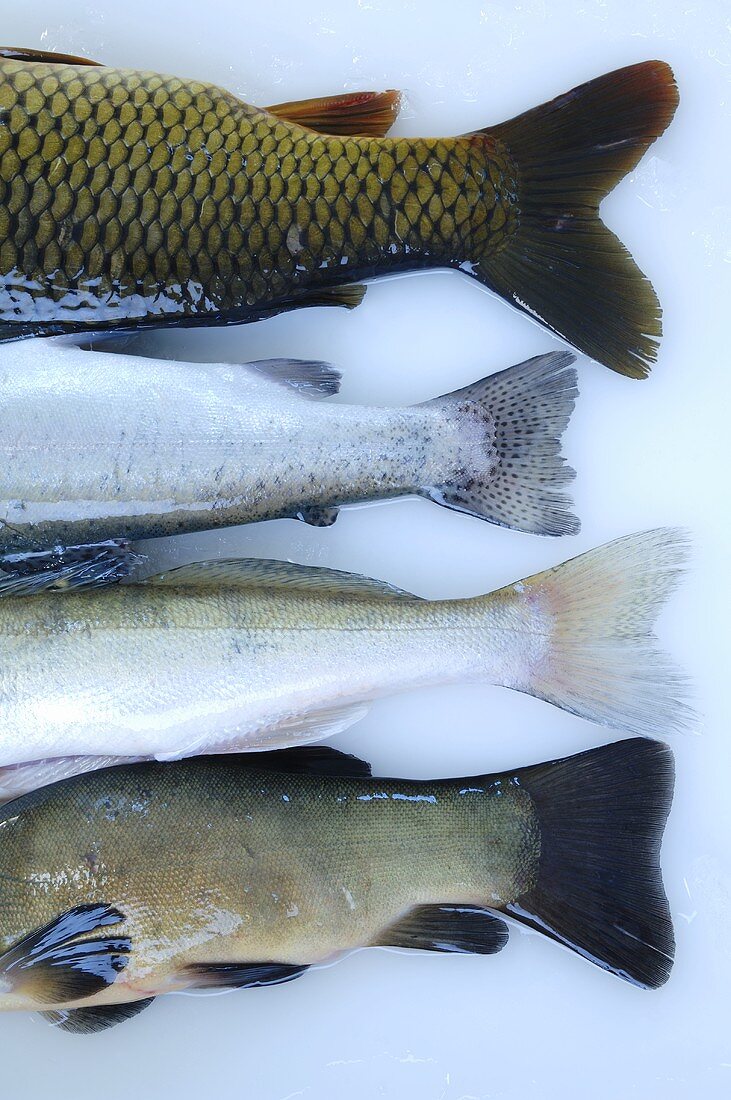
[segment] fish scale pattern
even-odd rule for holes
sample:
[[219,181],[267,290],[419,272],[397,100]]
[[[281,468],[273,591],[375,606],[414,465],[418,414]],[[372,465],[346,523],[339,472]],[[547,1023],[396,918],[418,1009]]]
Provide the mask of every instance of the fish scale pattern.
[[483,133],[456,139],[373,139],[322,135],[245,104],[220,88],[151,73],[67,65],[0,61],[0,319],[47,322],[48,332],[134,320],[223,316],[236,321],[306,302],[308,291],[396,270],[463,263],[505,242],[515,226],[517,185],[511,160],[502,146]]

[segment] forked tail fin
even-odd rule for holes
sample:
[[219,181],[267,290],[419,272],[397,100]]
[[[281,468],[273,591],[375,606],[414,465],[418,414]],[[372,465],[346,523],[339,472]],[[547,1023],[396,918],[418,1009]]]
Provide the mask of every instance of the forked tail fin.
[[687,541],[682,530],[658,529],[623,537],[504,589],[496,596],[516,600],[525,610],[524,634],[530,632],[534,645],[522,647],[525,655],[522,671],[513,686],[594,722],[640,734],[683,730],[689,726],[694,713],[679,697],[686,693],[686,680],[658,648],[652,628],[663,604],[677,583],[687,554]]
[[659,858],[663,832],[672,801],[674,772],[671,749],[659,742],[641,738],[622,741],[564,759],[520,770],[516,776],[531,798],[537,813],[540,836],[538,873],[533,887],[505,909],[519,921],[561,942],[603,968],[645,988],[657,988],[667,980],[673,963],[674,941],[672,921],[663,886]]
[[661,310],[654,290],[620,241],[603,224],[597,214],[600,202],[625,174],[633,169],[652,142],[663,133],[673,117],[679,98],[672,71],[663,61],[647,61],[606,74],[505,123],[481,132],[510,156],[516,176],[516,227],[500,250],[470,257],[470,274],[592,358],[618,372],[638,379],[647,376],[661,333]]
[[[570,510],[570,501],[562,487],[575,476],[561,454],[561,438],[572,412],[577,392],[572,353],[552,352],[529,360],[425,404],[432,407],[456,429],[457,445],[448,456],[448,469],[442,469],[443,480],[422,488],[422,493],[438,503],[517,530],[546,535],[576,534],[580,524]],[[455,432],[444,432],[444,436],[451,439]]]

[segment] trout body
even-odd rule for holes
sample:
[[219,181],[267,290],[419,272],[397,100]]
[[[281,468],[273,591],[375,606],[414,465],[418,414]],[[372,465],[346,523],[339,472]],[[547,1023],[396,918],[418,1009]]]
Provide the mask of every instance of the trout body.
[[[655,987],[667,979],[672,963],[672,929],[656,856],[672,793],[672,759],[665,745],[635,739],[517,772],[455,780],[416,782],[372,778],[363,763],[329,750],[300,750],[250,758],[206,758],[169,764],[128,765],[66,780],[16,800],[1,810],[0,1008],[40,1009],[71,1030],[98,1030],[142,1008],[156,995],[183,989],[254,985],[288,980],[351,949],[373,945],[493,953],[505,944],[508,928],[488,910],[509,912],[638,984]],[[585,866],[605,868],[605,875],[586,874]]]
[[35,339],[6,348],[0,369],[0,554],[116,539],[140,539],[297,515],[319,524],[331,519],[338,505],[415,493],[505,525],[546,534],[567,534],[578,527],[559,488],[572,476],[560,454],[560,438],[573,406],[576,378],[569,353],[548,353],[439,399],[409,408],[359,407],[320,400],[338,391],[339,373],[325,364],[281,359],[243,365],[175,363],[85,351]]
[[[659,62],[646,62],[600,78],[507,123],[459,137],[434,139],[357,136],[362,98],[348,96],[356,105],[355,122],[330,111],[313,120],[298,103],[262,111],[211,85],[153,73],[116,69],[8,51],[0,61],[0,337],[160,325],[247,322],[306,304],[358,304],[360,291],[338,289],[357,280],[429,267],[458,267],[599,361],[636,378],[646,374],[660,334],[660,310],[651,286],[596,216],[600,200],[668,126],[678,99],[670,69]],[[341,133],[315,132],[329,124]]]

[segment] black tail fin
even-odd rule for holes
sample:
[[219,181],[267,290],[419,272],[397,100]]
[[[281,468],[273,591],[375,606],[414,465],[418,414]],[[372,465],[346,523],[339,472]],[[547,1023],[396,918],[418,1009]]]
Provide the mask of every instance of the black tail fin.
[[664,62],[650,61],[608,73],[484,133],[503,144],[514,164],[517,178],[517,227],[502,249],[491,255],[471,257],[473,274],[493,290],[594,359],[616,371],[634,378],[645,378],[656,355],[661,330],[661,310],[653,288],[619,240],[603,224],[596,213],[603,197],[636,165],[649,146],[669,126],[679,99],[672,71]]
[[[438,410],[456,430],[457,446],[446,456],[448,469],[442,468],[443,480],[423,488],[422,493],[438,503],[520,531],[556,536],[577,533],[580,523],[570,511],[571,500],[561,489],[575,474],[561,455],[561,437],[570,418],[577,393],[574,357],[570,352],[551,352],[528,360],[461,389],[426,403]],[[444,438],[452,438],[454,433],[444,433]]]
[[540,859],[536,885],[506,908],[514,918],[560,941],[598,965],[642,987],[657,988],[668,979],[675,954],[672,921],[662,882],[659,858],[662,836],[672,799],[674,772],[672,752],[666,745],[652,740],[639,738],[608,745],[572,757],[520,770],[517,777],[535,804],[540,824]]

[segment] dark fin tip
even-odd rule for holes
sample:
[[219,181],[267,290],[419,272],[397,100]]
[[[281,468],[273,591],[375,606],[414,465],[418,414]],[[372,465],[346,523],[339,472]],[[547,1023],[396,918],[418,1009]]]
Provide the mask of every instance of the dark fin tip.
[[416,907],[399,920],[382,931],[376,940],[372,941],[372,946],[385,946],[441,952],[485,954],[494,954],[501,950],[508,941],[509,931],[505,922],[484,909],[472,906],[436,905],[422,905]]
[[68,1033],[88,1035],[103,1031],[132,1018],[151,1005],[155,998],[151,997],[138,1001],[120,1004],[74,1009],[63,1009],[47,1011],[39,1014],[52,1026]]
[[641,987],[656,988],[667,982],[675,956],[673,926],[661,876],[660,853],[663,831],[672,800],[674,776],[673,756],[669,747],[652,739],[632,738],[585,752],[576,756],[521,770],[517,777],[532,799],[539,817],[541,850],[536,884],[505,909],[519,921],[552,937],[601,967]]

